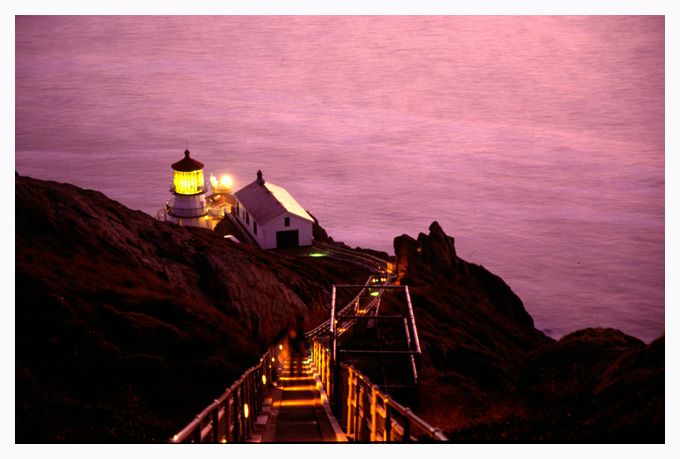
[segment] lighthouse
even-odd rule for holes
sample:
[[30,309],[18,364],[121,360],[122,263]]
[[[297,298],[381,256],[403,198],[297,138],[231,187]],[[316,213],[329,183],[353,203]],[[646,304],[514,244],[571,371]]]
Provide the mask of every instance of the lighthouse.
[[204,196],[207,190],[205,189],[203,171],[204,164],[191,158],[188,148],[184,153],[184,158],[171,165],[174,172],[173,183],[170,191],[175,196],[166,204],[166,219],[180,225],[201,227],[211,229],[210,220],[208,216],[208,207]]

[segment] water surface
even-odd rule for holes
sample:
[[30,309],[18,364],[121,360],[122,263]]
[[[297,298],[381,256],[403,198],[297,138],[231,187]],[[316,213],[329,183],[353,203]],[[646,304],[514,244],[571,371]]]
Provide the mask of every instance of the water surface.
[[665,196],[664,84],[665,26],[663,17],[602,16],[592,17],[378,17],[87,17],[16,17],[16,170],[21,174],[98,190],[129,207],[151,213],[165,204],[172,176],[170,164],[180,159],[186,146],[206,165],[206,175],[230,173],[237,189],[253,181],[259,168],[272,183],[285,187],[338,241],[393,253],[392,238],[405,233],[415,237],[436,219],[455,240],[459,256],[499,274],[523,300],[537,327],[555,338],[584,327],[615,327],[649,342],[664,333],[664,228]]

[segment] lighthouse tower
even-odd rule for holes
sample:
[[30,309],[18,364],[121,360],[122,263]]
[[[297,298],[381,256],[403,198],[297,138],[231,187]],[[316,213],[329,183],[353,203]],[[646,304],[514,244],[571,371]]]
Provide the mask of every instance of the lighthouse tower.
[[168,202],[166,210],[167,219],[181,225],[202,227],[210,229],[210,223],[208,215],[208,208],[204,197],[205,191],[203,171],[204,164],[191,158],[188,148],[184,153],[185,157],[171,166],[174,172],[173,186],[170,191],[175,197]]

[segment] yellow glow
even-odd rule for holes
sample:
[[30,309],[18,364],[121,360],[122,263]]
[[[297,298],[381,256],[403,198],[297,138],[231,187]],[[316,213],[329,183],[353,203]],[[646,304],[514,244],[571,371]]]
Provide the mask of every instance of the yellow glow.
[[267,385],[266,384],[266,375],[262,375],[262,380],[263,384]]
[[294,377],[288,376],[283,376],[278,379],[285,381],[303,380],[307,380],[310,378],[307,376],[298,376]]
[[292,391],[296,392],[297,391],[301,391],[312,390],[316,388],[316,385],[303,385],[299,386],[294,386],[284,387],[283,390],[286,391]]
[[280,402],[280,406],[317,406],[317,402],[316,398],[311,400],[296,400],[282,401]]
[[[273,362],[275,362],[275,358],[273,356],[271,360]],[[281,350],[281,347],[280,348]]]
[[174,171],[174,180],[175,192],[179,194],[183,194],[187,195],[199,193],[203,191],[204,184],[203,173],[201,169],[196,171],[187,172],[179,171]]
[[214,188],[226,189],[230,191],[233,184],[231,177],[227,175],[222,176],[219,181],[211,174],[210,180],[213,187]]
[[177,441],[178,439],[178,435],[174,435],[173,440],[173,441]]
[[245,418],[248,418],[249,414],[249,409],[248,404],[244,404],[244,412]]
[[282,350],[283,349],[283,345],[281,343],[279,346],[279,350]]
[[220,182],[221,185],[230,188],[232,185],[232,178],[227,175],[225,175],[221,177]]
[[221,442],[221,443],[226,444],[227,442],[226,438],[223,438]]

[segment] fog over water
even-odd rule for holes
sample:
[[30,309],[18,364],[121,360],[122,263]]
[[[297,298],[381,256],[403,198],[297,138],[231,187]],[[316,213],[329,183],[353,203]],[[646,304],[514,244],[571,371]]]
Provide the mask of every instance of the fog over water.
[[648,16],[511,17],[435,16],[338,17],[292,16],[153,17],[153,16],[16,17],[16,131],[15,168],[19,174],[74,184],[101,192],[131,208],[153,213],[170,198],[171,164],[181,159],[187,143],[193,157],[205,164],[205,176],[231,174],[236,190],[252,182],[261,168],[265,179],[285,188],[315,217],[335,240],[393,253],[393,238],[405,233],[415,237],[435,220],[456,240],[457,255],[502,277],[521,298],[538,327],[554,338],[585,327],[614,327],[648,342],[664,333],[665,119],[665,18]]

